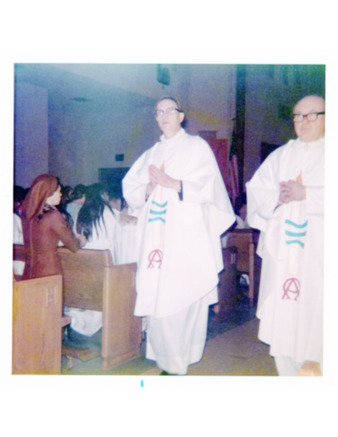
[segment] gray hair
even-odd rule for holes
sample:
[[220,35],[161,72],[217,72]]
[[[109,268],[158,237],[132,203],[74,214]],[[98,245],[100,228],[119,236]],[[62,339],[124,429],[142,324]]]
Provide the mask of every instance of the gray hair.
[[157,107],[160,102],[166,100],[170,100],[174,102],[177,106],[178,111],[180,112],[184,112],[179,102],[176,98],[169,96],[163,96],[156,102],[154,110],[155,108],[155,111]]

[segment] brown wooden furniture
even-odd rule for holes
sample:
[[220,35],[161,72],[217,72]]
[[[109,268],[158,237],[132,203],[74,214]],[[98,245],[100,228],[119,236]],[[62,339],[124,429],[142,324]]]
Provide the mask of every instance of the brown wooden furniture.
[[71,322],[69,317],[62,317],[62,276],[59,275],[22,281],[13,281],[13,311],[12,342],[12,374],[60,374],[61,370],[61,361],[62,327]]
[[219,274],[218,295],[219,300],[218,304],[214,306],[214,311],[216,314],[216,318],[221,320],[223,316],[227,314],[230,309],[234,307],[235,303],[236,295],[236,284],[237,270],[236,268],[237,250],[234,246],[230,248],[222,248],[224,268],[223,271]]
[[258,295],[260,277],[261,263],[260,257],[256,254],[256,250],[258,242],[259,232],[252,229],[233,229],[229,234],[227,242],[227,248],[236,247],[237,251],[237,270],[238,274],[245,273],[249,275],[249,293],[250,305],[254,305],[254,300]]
[[[72,307],[102,311],[103,315],[102,338],[102,346],[101,353],[103,360],[103,369],[108,369],[139,356],[141,340],[141,319],[133,315],[136,297],[135,282],[136,264],[113,265],[110,250],[80,250],[74,253],[64,248],[58,248],[63,270],[63,304]],[[14,258],[24,260],[24,250],[23,246],[14,245]]]

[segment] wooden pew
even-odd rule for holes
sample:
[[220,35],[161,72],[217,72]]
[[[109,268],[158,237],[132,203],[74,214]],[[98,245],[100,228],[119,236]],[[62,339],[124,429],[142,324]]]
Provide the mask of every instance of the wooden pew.
[[[58,251],[61,260],[63,272],[63,304],[72,307],[102,311],[102,346],[101,353],[103,360],[103,369],[106,370],[139,356],[141,340],[141,319],[133,315],[136,297],[135,282],[136,264],[113,265],[110,250],[80,250],[75,253],[60,247]],[[24,246],[14,245],[14,259],[24,260]]]
[[258,242],[259,232],[252,229],[235,229],[229,231],[229,235],[227,243],[227,247],[237,247],[237,270],[238,274],[247,273],[249,277],[249,293],[250,305],[252,306],[256,297],[258,296],[261,266],[261,258],[256,254],[256,250]]
[[215,319],[221,321],[223,318],[228,316],[230,311],[233,309],[237,290],[236,284],[237,284],[236,278],[237,274],[236,262],[237,256],[237,250],[234,246],[229,248],[223,248],[222,250],[224,269],[219,273],[218,296],[219,302],[212,308],[216,314]]
[[62,327],[70,323],[70,317],[62,317],[62,275],[51,276],[22,281],[13,281],[13,295],[12,356],[12,374],[61,374],[61,361]]

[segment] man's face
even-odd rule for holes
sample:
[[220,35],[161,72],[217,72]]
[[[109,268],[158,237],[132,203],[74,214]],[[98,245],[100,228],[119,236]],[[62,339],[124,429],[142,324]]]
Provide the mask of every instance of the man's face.
[[[325,115],[318,115],[316,121],[309,121],[306,117],[300,122],[294,122],[294,128],[297,135],[299,139],[305,142],[309,142],[317,140],[325,135]],[[295,106],[293,113],[298,114],[306,115],[312,113],[325,112],[325,103],[323,99],[319,97],[315,96],[308,96],[299,101]]]
[[184,118],[184,114],[177,111],[178,107],[174,101],[167,99],[159,102],[156,108],[157,113],[156,120],[161,130],[166,138],[170,138],[174,136],[180,130],[182,122]]

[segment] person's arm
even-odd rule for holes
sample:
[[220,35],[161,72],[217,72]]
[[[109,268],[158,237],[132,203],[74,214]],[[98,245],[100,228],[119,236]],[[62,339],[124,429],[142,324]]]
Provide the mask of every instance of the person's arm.
[[74,235],[73,231],[68,227],[66,221],[58,211],[53,211],[53,228],[56,233],[63,244],[66,247],[72,251],[75,252],[80,249],[80,247],[84,245],[86,241],[85,237],[78,235],[78,237]]

